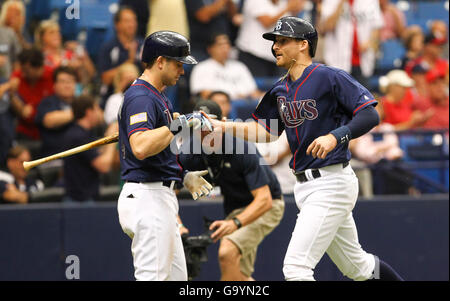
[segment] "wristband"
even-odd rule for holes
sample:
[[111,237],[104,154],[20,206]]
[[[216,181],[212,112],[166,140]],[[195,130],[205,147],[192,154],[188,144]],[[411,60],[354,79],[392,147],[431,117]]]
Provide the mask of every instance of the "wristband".
[[342,144],[347,143],[350,141],[351,137],[351,133],[350,129],[346,126],[344,125],[330,132],[336,139],[338,143],[338,144]]
[[237,217],[233,217],[232,219],[234,223],[235,223],[238,229],[242,227],[242,223],[240,221]]

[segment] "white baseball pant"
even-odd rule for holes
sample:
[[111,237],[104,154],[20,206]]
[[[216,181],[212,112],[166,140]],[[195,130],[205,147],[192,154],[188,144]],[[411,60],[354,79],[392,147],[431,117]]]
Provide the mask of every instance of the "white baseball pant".
[[153,183],[125,183],[119,196],[118,205],[119,222],[124,232],[132,238],[131,251],[132,251],[136,280],[175,281],[187,281],[187,270],[183,246],[178,226],[177,217],[179,207],[177,198],[173,190],[162,185],[162,181]]
[[326,252],[343,274],[348,277],[355,280],[366,280],[371,278],[375,265],[375,260],[374,256],[364,251],[359,244],[356,226],[352,214],[358,195],[358,181],[350,165],[343,168],[342,163],[320,168],[321,178],[314,179],[310,170],[306,170],[307,181],[302,183],[296,182],[294,189],[295,199],[297,206],[300,210],[284,260],[283,272],[286,280],[313,281],[313,270],[324,254]]

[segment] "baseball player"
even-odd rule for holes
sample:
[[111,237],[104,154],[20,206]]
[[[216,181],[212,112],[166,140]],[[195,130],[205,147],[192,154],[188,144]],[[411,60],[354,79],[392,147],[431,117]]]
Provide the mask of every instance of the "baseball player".
[[135,279],[140,280],[187,280],[187,271],[183,247],[177,224],[178,203],[174,190],[182,181],[184,185],[192,194],[195,199],[200,196],[209,194],[213,187],[200,176],[207,174],[207,171],[185,172],[178,162],[177,157],[171,150],[169,146],[174,136],[194,123],[186,116],[173,112],[172,105],[163,92],[166,87],[175,85],[180,76],[184,74],[183,64],[196,64],[197,62],[190,54],[190,46],[188,40],[180,34],[169,31],[160,31],[152,34],[145,39],[141,62],[145,64],[145,71],[130,87],[126,92],[118,115],[121,176],[125,183],[119,196],[118,205],[119,221],[124,232],[132,238],[131,247],[135,270]]
[[318,37],[317,31],[311,24],[299,18],[290,16],[281,18],[273,31],[264,34],[263,38],[273,41],[272,52],[276,59],[277,66],[287,69],[287,74],[270,89],[260,102],[253,115],[254,121],[245,123],[212,121],[215,130],[231,131],[238,137],[257,142],[268,142],[285,130],[293,156],[290,162],[290,166],[297,178],[294,190],[296,204],[300,210],[284,260],[283,272],[286,280],[314,280],[313,273],[314,268],[326,252],[344,275],[355,280],[366,280],[372,278],[378,278],[382,280],[402,280],[400,276],[387,264],[375,256],[364,251],[358,241],[357,231],[352,213],[358,194],[358,184],[356,176],[348,163],[350,156],[348,149],[349,140],[359,137],[378,124],[379,119],[374,107],[378,103],[367,90],[344,71],[335,68],[311,62],[315,53]]

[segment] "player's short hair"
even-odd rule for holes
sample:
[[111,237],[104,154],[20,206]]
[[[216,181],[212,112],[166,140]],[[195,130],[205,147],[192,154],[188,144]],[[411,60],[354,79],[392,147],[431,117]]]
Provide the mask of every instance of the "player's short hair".
[[221,36],[226,36],[229,40],[229,37],[227,33],[223,32],[214,32],[207,38],[206,42],[207,48],[208,48],[212,46],[216,43],[218,37]]
[[219,105],[213,101],[211,100],[201,100],[197,102],[194,108],[194,110],[201,110],[208,114],[212,114],[217,116],[217,119],[221,120],[222,118],[222,111]]
[[130,6],[125,5],[121,5],[118,10],[115,14],[113,18],[114,24],[116,24],[121,21],[120,20],[122,12],[127,10],[132,11],[135,15],[135,16],[137,15],[135,10]]
[[230,104],[231,101],[231,98],[229,94],[223,91],[216,90],[216,91],[211,92],[208,97],[208,99],[212,100],[211,99],[216,95],[221,95],[225,96],[227,100]]
[[31,47],[33,48],[25,49],[19,54],[18,59],[18,60],[21,65],[25,65],[28,63],[33,67],[38,68],[43,66],[44,64],[44,56],[42,52],[42,51],[35,47]]
[[58,75],[63,73],[71,75],[75,80],[76,81],[78,81],[78,77],[76,71],[72,67],[64,66],[58,66],[53,72],[53,81],[56,82],[58,78]]
[[16,145],[9,149],[8,153],[7,154],[7,159],[15,159],[19,157],[20,155],[26,151],[30,151],[24,146],[20,145]]
[[87,109],[93,109],[96,103],[96,99],[94,97],[87,95],[81,95],[74,100],[71,105],[75,120],[78,120],[84,117],[86,113]]

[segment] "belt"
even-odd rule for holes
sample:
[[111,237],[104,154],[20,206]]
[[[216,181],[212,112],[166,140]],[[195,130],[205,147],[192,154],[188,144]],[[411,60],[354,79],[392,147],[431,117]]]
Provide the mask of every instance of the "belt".
[[[296,177],[298,182],[302,183],[308,181],[308,179],[306,175],[306,171],[301,171],[299,172],[294,174]],[[320,178],[322,176],[320,172],[320,169],[311,169],[311,174],[314,179]],[[348,166],[349,164],[348,160],[347,162],[342,163],[342,168],[344,168]]]
[[[163,187],[164,186],[167,187],[171,189],[176,189],[178,187],[179,181],[171,180],[165,180],[167,181],[155,182],[148,182],[151,183],[161,183]],[[125,182],[130,183],[145,184],[145,182],[141,182],[128,180]]]

